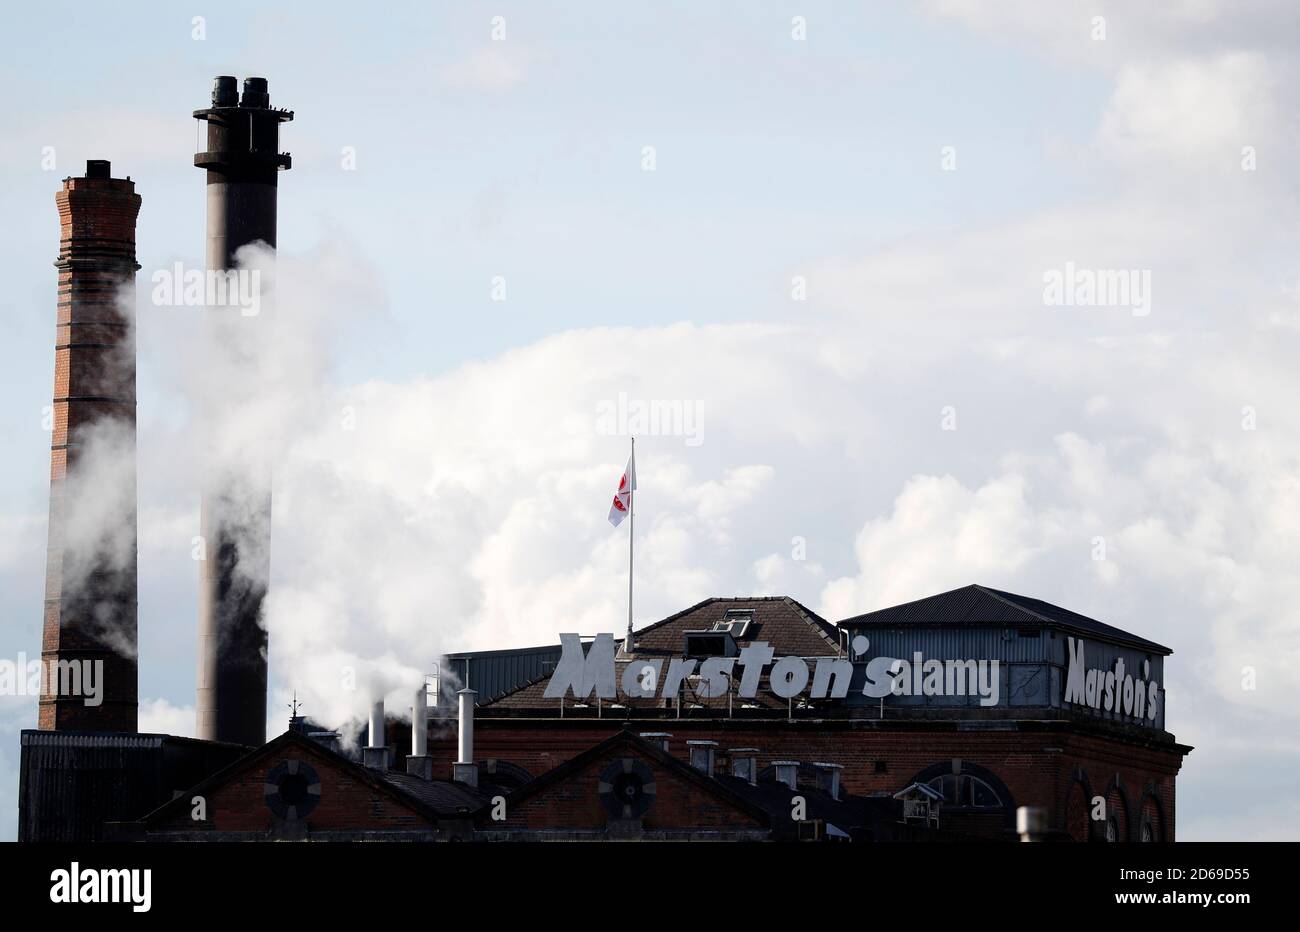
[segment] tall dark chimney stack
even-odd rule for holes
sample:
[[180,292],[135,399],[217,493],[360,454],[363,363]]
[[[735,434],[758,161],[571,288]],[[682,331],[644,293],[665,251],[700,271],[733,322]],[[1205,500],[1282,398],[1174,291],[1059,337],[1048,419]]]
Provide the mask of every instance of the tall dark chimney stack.
[[[135,227],[141,200],[130,180],[112,179],[109,161],[90,160],[83,178],[66,178],[56,197],[61,229],[58,259],[58,294],[51,452],[51,486],[42,654],[47,676],[39,701],[38,728],[45,730],[136,731],[138,710],[135,426],[136,418],[134,331]],[[103,518],[104,527],[79,527],[85,505],[101,506],[108,501],[115,512]],[[89,705],[87,674],[98,680],[99,702]],[[91,460],[112,457],[113,463]]]
[[[269,473],[255,491],[237,477],[215,473],[206,479],[201,515],[206,554],[200,565],[199,624],[199,663],[196,698],[198,738],[257,746],[265,741],[267,686],[267,637],[261,616],[269,570],[271,503]],[[195,154],[194,165],[206,170],[207,245],[206,264],[209,272],[236,268],[235,254],[242,246],[257,242],[276,248],[277,172],[291,168],[290,155],[279,152],[279,126],[293,118],[291,111],[271,109],[267,80],[255,77],[246,78],[240,99],[235,76],[216,77],[210,108],[193,112],[196,118],[207,122],[206,151]],[[210,308],[208,314],[239,313],[235,308]],[[249,504],[250,490],[256,500]],[[251,327],[258,318],[248,318]]]

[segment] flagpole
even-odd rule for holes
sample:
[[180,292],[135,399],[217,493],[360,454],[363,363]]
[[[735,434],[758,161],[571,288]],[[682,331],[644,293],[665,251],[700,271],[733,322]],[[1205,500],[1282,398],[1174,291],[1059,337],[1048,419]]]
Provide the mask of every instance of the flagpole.
[[[628,623],[624,646],[625,653],[631,653],[634,647],[633,628],[633,584],[635,512],[634,505],[634,488],[631,481],[628,495],[629,503],[629,588],[628,611]],[[635,438],[632,436],[630,460],[634,480],[635,474],[634,456],[635,448]]]

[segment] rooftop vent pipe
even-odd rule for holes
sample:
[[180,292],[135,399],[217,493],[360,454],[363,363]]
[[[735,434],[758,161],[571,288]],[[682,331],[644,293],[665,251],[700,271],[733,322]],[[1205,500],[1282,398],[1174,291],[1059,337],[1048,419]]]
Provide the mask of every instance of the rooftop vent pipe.
[[782,783],[792,790],[797,790],[798,761],[779,760],[770,762],[774,769],[776,781]]
[[382,697],[372,704],[369,721],[368,744],[363,750],[363,762],[369,769],[387,770],[390,766],[389,750],[385,743],[385,715],[384,702]]
[[406,761],[406,770],[408,774],[428,780],[432,779],[432,760],[427,751],[428,725],[427,690],[422,683],[420,689],[415,693],[412,709],[412,750]]
[[477,767],[474,761],[474,712],[476,692],[468,688],[458,691],[458,758],[453,767],[453,779],[476,787],[478,783]]

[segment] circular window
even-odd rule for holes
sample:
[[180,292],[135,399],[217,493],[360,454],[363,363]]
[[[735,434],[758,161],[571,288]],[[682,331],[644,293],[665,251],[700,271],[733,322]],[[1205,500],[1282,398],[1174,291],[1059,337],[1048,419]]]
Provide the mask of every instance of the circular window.
[[268,773],[263,791],[267,805],[278,817],[288,820],[296,820],[306,817],[318,804],[321,792],[321,784],[318,775],[310,765],[300,760],[292,759],[280,763]]
[[612,817],[622,819],[637,819],[646,813],[654,802],[656,790],[653,774],[645,764],[633,758],[623,758],[612,762],[602,773],[599,784],[599,791],[601,802]]

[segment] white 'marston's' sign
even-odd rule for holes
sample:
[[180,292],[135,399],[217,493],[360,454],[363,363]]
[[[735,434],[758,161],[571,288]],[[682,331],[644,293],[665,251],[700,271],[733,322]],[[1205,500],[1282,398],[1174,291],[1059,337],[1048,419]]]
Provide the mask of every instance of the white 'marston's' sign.
[[1146,719],[1152,724],[1157,720],[1160,697],[1159,684],[1150,677],[1150,661],[1144,661],[1141,677],[1126,672],[1124,658],[1116,658],[1112,670],[1085,667],[1084,640],[1067,637],[1068,663],[1064,699],[1066,703],[1085,706],[1097,711],[1115,712],[1141,720]]
[[[736,679],[735,695],[742,698],[755,698],[764,672],[768,668],[768,689],[780,699],[791,699],[807,691],[810,699],[843,698],[847,695],[854,672],[853,661],[843,657],[777,657],[769,643],[757,640],[741,648],[737,657],[672,658],[665,673],[663,658],[637,658],[628,662],[617,685],[625,696],[636,698],[675,697],[687,679],[699,677],[693,691],[706,699],[725,696]],[[869,697],[904,696],[978,695],[982,706],[999,704],[999,661],[926,659],[919,651],[909,660],[879,656],[867,662],[862,694]],[[615,645],[611,634],[598,634],[585,654],[578,634],[561,634],[562,656],[544,691],[545,698],[562,698],[571,691],[575,697],[617,698]],[[854,640],[860,656],[870,644],[864,637]]]

